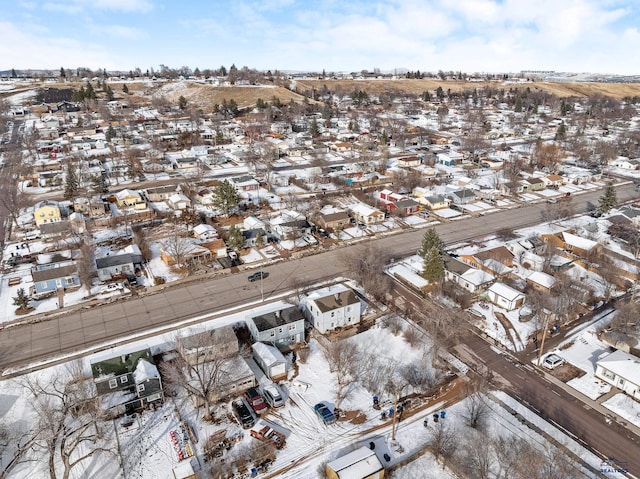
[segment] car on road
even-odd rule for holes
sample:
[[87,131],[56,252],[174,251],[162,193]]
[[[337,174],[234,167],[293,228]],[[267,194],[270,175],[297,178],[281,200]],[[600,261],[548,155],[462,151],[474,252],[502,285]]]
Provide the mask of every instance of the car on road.
[[263,395],[265,400],[270,407],[278,408],[284,406],[285,402],[282,394],[278,386],[274,384],[271,384],[263,388]]
[[564,364],[564,359],[557,355],[557,354],[552,353],[548,355],[547,355],[542,362],[542,365],[548,369],[552,370],[561,365]]
[[255,424],[255,420],[251,412],[242,399],[238,399],[233,401],[232,405],[235,414],[242,427],[246,429],[253,427]]
[[248,276],[249,283],[250,282],[254,282],[258,280],[266,278],[268,275],[268,273],[263,271],[259,271],[254,273]]
[[337,417],[335,415],[324,403],[319,403],[314,406],[314,409],[319,418],[323,421],[325,425],[329,425],[333,424],[337,421]]
[[256,414],[260,415],[267,410],[267,406],[263,398],[257,389],[258,388],[251,388],[245,392],[245,398]]

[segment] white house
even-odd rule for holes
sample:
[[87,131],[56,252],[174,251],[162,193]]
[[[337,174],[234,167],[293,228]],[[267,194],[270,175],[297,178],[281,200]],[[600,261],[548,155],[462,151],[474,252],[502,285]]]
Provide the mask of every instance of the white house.
[[314,328],[323,333],[341,327],[359,324],[361,316],[360,300],[353,290],[341,284],[339,284],[311,292],[303,302],[303,307],[307,318]]
[[620,350],[618,350],[613,353],[597,361],[595,376],[601,379],[626,393],[636,400],[640,400],[640,358]]
[[521,292],[502,283],[498,282],[492,285],[487,291],[486,293],[490,301],[496,305],[509,311],[519,308],[524,304],[525,299],[525,295]]
[[219,238],[217,232],[213,226],[206,224],[199,224],[193,228],[193,233],[196,238],[204,241],[208,241]]
[[185,195],[176,193],[167,198],[167,202],[170,207],[175,210],[184,210],[190,207],[191,203],[190,199]]
[[369,206],[363,203],[358,203],[350,207],[352,213],[358,222],[368,225],[371,224],[375,224],[384,222],[385,216],[383,212],[375,208]]

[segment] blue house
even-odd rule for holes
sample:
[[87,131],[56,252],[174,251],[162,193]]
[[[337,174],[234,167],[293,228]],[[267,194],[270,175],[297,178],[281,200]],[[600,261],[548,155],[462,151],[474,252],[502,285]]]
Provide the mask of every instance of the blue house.
[[65,262],[61,263],[54,263],[39,265],[31,271],[34,284],[34,296],[53,294],[60,288],[66,290],[80,287],[81,285],[76,265],[74,263]]

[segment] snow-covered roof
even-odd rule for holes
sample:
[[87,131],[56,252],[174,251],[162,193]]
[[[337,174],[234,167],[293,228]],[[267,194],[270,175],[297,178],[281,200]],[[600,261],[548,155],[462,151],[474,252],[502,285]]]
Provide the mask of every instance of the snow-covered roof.
[[475,268],[471,268],[461,275],[464,280],[476,286],[484,284],[493,280],[495,278],[490,274],[486,272]]
[[337,473],[340,479],[360,479],[368,477],[383,469],[383,467],[375,452],[364,446],[363,447],[336,459],[328,463],[328,467]]
[[640,358],[620,350],[618,350],[613,353],[597,361],[597,366],[598,365],[631,382],[636,385],[640,385]]
[[358,214],[364,217],[364,216],[379,215],[384,214],[379,210],[371,207],[367,205],[362,203],[357,204],[350,207],[353,212]]
[[253,352],[258,355],[263,361],[266,365],[271,366],[275,364],[281,363],[285,363],[286,361],[284,357],[277,348],[265,344],[260,342],[257,342],[252,345]]
[[549,289],[555,284],[556,280],[553,276],[543,272],[532,272],[526,279]]
[[160,378],[159,373],[157,367],[144,359],[140,359],[133,374],[136,383],[140,383],[144,382],[149,379],[156,378]]
[[195,232],[197,235],[201,235],[206,232],[211,231],[215,231],[215,229],[213,226],[206,224],[200,224],[193,227],[194,234]]
[[583,250],[588,251],[594,248],[598,243],[594,241],[566,232],[562,233],[564,241],[569,245],[576,247]]
[[429,282],[421,276],[413,271],[408,267],[403,264],[396,264],[388,268],[389,275],[390,274],[406,281],[418,288],[423,288],[428,286]]
[[523,293],[503,283],[494,283],[488,290],[505,299],[509,301],[512,301],[516,299],[520,296],[523,296]]

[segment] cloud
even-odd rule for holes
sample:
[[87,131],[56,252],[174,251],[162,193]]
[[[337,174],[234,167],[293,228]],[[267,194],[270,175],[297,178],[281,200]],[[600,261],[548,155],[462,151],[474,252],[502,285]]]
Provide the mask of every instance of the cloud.
[[92,10],[118,11],[121,12],[140,12],[145,13],[153,10],[154,6],[151,0],[67,0],[63,2],[55,1],[48,1],[43,3],[43,10],[60,12],[70,14],[77,14]]
[[112,37],[133,40],[140,40],[148,37],[148,35],[143,31],[139,29],[125,26],[112,24],[113,25],[101,25],[92,27],[93,33],[100,34]]

